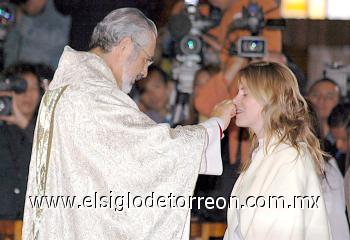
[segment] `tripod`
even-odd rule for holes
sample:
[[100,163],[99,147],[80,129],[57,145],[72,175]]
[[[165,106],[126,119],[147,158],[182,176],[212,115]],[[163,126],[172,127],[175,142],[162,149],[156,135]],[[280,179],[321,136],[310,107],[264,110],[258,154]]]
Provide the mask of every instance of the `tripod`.
[[183,122],[188,119],[190,106],[189,105],[190,96],[191,96],[193,88],[193,83],[195,74],[200,68],[199,62],[201,60],[199,55],[194,54],[194,55],[177,55],[178,65],[173,68],[173,78],[177,80],[176,93],[176,99],[175,104],[172,108],[172,113],[171,124],[174,125]]
[[173,107],[171,122],[171,125],[175,125],[184,121],[189,118],[189,103],[190,95],[189,93],[179,92],[178,90],[176,97],[176,101],[174,106]]

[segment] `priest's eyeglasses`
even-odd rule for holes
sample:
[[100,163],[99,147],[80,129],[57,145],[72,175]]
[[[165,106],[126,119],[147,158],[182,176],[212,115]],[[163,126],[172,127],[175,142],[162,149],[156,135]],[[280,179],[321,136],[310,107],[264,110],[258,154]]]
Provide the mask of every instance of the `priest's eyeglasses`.
[[148,67],[153,64],[154,60],[154,58],[149,55],[146,51],[138,42],[134,41],[133,41],[135,44],[136,45],[143,51],[146,56],[147,67]]

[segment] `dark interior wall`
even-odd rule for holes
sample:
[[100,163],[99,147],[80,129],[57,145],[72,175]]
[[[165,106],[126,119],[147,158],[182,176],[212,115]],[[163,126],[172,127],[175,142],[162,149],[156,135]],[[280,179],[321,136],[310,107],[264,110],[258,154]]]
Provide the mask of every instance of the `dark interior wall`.
[[308,60],[307,52],[308,46],[313,45],[322,45],[337,46],[350,45],[350,21],[332,20],[306,20],[289,19],[287,22],[287,27],[283,34],[283,45],[286,53],[293,58],[293,59],[302,69],[307,74],[307,58]]

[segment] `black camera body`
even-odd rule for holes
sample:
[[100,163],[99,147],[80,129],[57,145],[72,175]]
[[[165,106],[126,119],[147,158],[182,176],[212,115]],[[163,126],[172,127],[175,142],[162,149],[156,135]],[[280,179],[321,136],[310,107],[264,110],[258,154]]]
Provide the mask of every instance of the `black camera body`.
[[[3,76],[0,76],[0,91],[10,92],[14,92],[17,94],[23,93],[25,92],[27,88],[27,84],[26,80],[20,77],[15,75],[16,76],[11,76],[7,78]],[[1,98],[0,96],[0,115],[9,115],[11,114],[12,106],[12,101],[11,97],[6,96],[2,96]]]
[[[260,33],[265,27],[270,29],[283,30],[286,24],[284,19],[277,19],[265,20],[265,14],[261,6],[253,2],[248,4],[248,6],[244,6],[242,10],[242,16],[231,23],[229,29],[229,33],[238,30],[248,30],[251,34],[251,36],[245,36],[238,39],[236,43],[232,43],[229,51],[230,55],[236,55],[240,57],[253,58],[262,58],[266,55],[267,51],[267,41],[263,37],[259,36]],[[270,11],[274,10],[274,8],[269,10]]]
[[261,37],[253,36],[244,36],[246,37],[241,37],[236,44],[237,46],[237,55],[241,57],[250,58],[260,58],[266,55],[267,49],[267,43],[265,39]]
[[183,12],[170,18],[168,27],[173,44],[172,49],[172,57],[176,57],[177,63],[173,68],[173,78],[179,82],[177,87],[180,92],[191,93],[193,88],[193,81],[195,73],[199,69],[200,69],[203,58],[202,53],[204,43],[202,39],[202,35],[212,28],[218,25],[221,19],[221,13],[219,9],[209,5],[209,16],[203,16],[200,12],[197,0],[185,0],[185,8]]
[[199,55],[202,50],[203,42],[201,36],[210,29],[220,24],[221,16],[221,12],[219,9],[209,5],[209,15],[205,16],[201,15],[199,10],[198,1],[193,1],[189,0],[185,2],[186,10],[177,15],[171,17],[169,21],[169,31],[172,38],[175,42],[175,55]]

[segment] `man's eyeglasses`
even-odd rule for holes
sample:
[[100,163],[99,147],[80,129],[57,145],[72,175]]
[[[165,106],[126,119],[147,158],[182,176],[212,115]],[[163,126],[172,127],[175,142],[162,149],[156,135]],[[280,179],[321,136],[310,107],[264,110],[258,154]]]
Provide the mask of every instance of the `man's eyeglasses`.
[[143,51],[146,56],[147,65],[148,67],[153,64],[154,60],[154,58],[149,55],[146,51],[138,42],[134,41],[133,41],[135,44],[136,45]]

